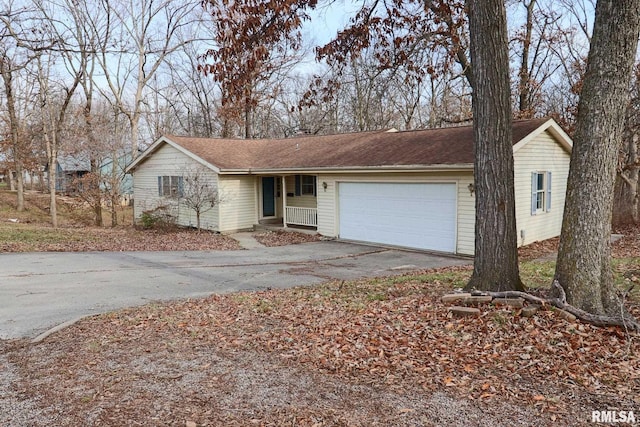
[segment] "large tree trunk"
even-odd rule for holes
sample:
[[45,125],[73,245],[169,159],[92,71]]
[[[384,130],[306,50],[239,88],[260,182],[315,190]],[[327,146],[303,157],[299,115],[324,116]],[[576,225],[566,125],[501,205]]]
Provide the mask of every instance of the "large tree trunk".
[[555,276],[565,290],[569,303],[590,313],[599,314],[620,315],[621,307],[614,288],[611,268],[610,241],[613,196],[618,150],[622,135],[625,109],[628,101],[630,77],[640,31],[640,0],[599,0],[596,7],[596,13],[586,73],[580,99],[569,175],[561,238]]
[[466,288],[493,291],[524,290],[519,274],[515,217],[514,172],[508,48],[505,7],[503,0],[468,0],[473,78],[472,88],[474,144],[475,148],[474,181],[476,201],[474,272]]

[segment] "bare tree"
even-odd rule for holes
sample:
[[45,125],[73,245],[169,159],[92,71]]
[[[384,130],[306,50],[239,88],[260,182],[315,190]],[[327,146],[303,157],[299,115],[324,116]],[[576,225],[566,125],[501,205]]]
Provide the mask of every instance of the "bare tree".
[[[89,122],[87,122],[87,105],[85,101],[72,106],[72,110],[75,121],[71,120],[68,126],[65,153],[77,158],[87,158],[91,168],[90,172],[74,180],[75,194],[89,204],[93,209],[95,214],[100,216],[100,222],[96,216],[95,223],[98,227],[103,225],[102,216],[103,206],[108,206],[111,213],[111,226],[118,225],[117,208],[122,202],[123,190],[122,186],[125,181],[125,168],[131,157],[124,140],[123,133],[120,129],[122,124],[117,122],[117,114],[105,100],[92,104]],[[91,136],[86,133],[90,130]]]
[[[58,19],[53,27],[56,32],[56,39],[61,40],[64,36],[64,47],[61,51],[65,66],[72,76],[78,76],[78,84],[82,90],[84,98],[84,104],[79,115],[84,121],[82,125],[76,127],[73,137],[78,140],[78,145],[84,146],[85,154],[89,154],[92,175],[99,175],[99,168],[101,160],[92,155],[101,151],[98,147],[101,143],[97,140],[93,114],[94,99],[98,92],[95,85],[96,69],[96,56],[93,47],[97,44],[95,39],[96,35],[86,24],[90,19],[85,8],[73,0],[63,0],[59,3],[55,3],[56,16],[64,15],[65,19]],[[97,226],[103,226],[100,198],[94,199],[92,205],[94,212],[94,221]],[[84,189],[90,194],[91,181],[85,178]],[[50,16],[46,16],[50,22],[54,19]]]
[[14,77],[19,67],[14,65],[12,56],[4,49],[0,53],[0,73],[3,79],[9,129],[11,153],[12,161],[16,176],[17,188],[17,209],[19,212],[25,210],[24,199],[24,191],[23,172],[24,168],[23,149],[19,135],[19,129],[20,125],[16,105],[17,103],[14,92]]
[[156,121],[162,121],[163,125],[151,124],[148,127],[163,127],[165,132],[179,133],[202,137],[211,137],[221,135],[221,120],[216,113],[220,106],[220,88],[218,83],[212,79],[205,77],[199,69],[201,56],[206,46],[210,46],[214,37],[211,31],[209,23],[210,18],[206,12],[202,10],[203,14],[195,24],[178,35],[182,41],[197,40],[192,43],[185,43],[184,48],[176,52],[167,66],[160,70],[158,75],[157,84],[162,86],[161,90],[153,89],[154,104],[158,106],[157,109],[165,112],[161,119]]
[[[53,19],[47,8],[51,6],[40,1],[34,0],[29,8],[23,9],[24,19],[16,23],[9,20],[6,16],[2,16],[5,34],[11,37],[13,43],[27,52],[27,56],[34,66],[32,71],[37,87],[37,93],[39,120],[42,126],[42,137],[45,143],[48,161],[50,180],[49,185],[51,197],[50,204],[50,211],[53,226],[57,226],[55,187],[55,182],[58,146],[67,108],[78,84],[79,74],[72,75],[71,81],[69,85],[61,79],[56,81],[53,75],[58,53],[65,50],[66,34],[60,33],[57,26],[58,22]],[[5,90],[11,87],[12,80],[6,72],[3,76],[5,83]],[[11,133],[16,136],[15,129]]]
[[19,86],[19,81],[26,79],[25,69],[34,58],[32,53],[25,44],[26,37],[22,31],[23,20],[27,19],[32,10],[24,7],[18,7],[12,2],[7,2],[4,9],[0,11],[0,20],[2,24],[0,31],[0,74],[3,80],[3,86],[8,117],[9,138],[11,147],[10,154],[15,175],[17,195],[17,211],[23,211],[25,207],[24,202],[24,166],[27,159],[28,151],[20,137],[20,131],[23,120],[19,113],[19,94],[16,94],[16,90]]
[[189,209],[193,210],[196,215],[196,226],[199,231],[201,228],[201,215],[215,208],[221,201],[217,187],[213,184],[207,171],[203,166],[197,166],[186,168],[183,172],[181,177],[182,183],[180,198],[180,203]]
[[516,2],[517,6],[523,6],[525,13],[525,21],[522,28],[517,28],[513,37],[512,50],[517,57],[519,64],[515,94],[517,95],[517,116],[521,118],[529,118],[543,112],[545,101],[544,97],[545,86],[552,81],[562,67],[563,57],[559,57],[555,53],[565,49],[563,45],[566,41],[567,30],[560,27],[561,14],[552,6],[546,7],[536,0],[521,0]]
[[58,155],[67,111],[71,100],[79,81],[79,77],[77,74],[69,88],[63,83],[59,83],[58,87],[53,87],[56,82],[53,78],[54,61],[51,56],[37,56],[37,78],[39,86],[38,98],[40,105],[40,113],[42,122],[42,137],[44,141],[47,153],[49,177],[50,209],[50,214],[53,227],[58,227],[56,196],[56,191]]
[[[58,68],[61,59],[66,66],[76,58],[69,58],[68,53],[78,48],[73,43],[69,28],[61,21],[54,18],[58,5],[34,0],[36,11],[34,22],[41,34],[41,40],[33,40],[29,42],[33,51],[37,53],[35,57],[36,70],[35,70],[38,86],[38,96],[40,117],[42,126],[42,136],[46,149],[49,175],[50,211],[52,226],[58,227],[56,196],[56,182],[58,154],[66,122],[66,115],[71,104],[72,99],[84,73],[84,67],[73,68],[67,67],[68,74],[65,78],[58,75]],[[79,59],[84,62],[84,55]]]
[[137,156],[140,136],[140,122],[143,111],[145,90],[164,62],[174,53],[191,41],[178,37],[182,29],[193,23],[193,12],[199,8],[198,2],[164,0],[160,1],[144,0],[137,2],[119,2],[111,0],[95,0],[81,3],[85,6],[84,16],[89,19],[86,23],[93,33],[98,62],[103,71],[110,97],[119,111],[128,119],[131,133],[130,150],[132,156]]

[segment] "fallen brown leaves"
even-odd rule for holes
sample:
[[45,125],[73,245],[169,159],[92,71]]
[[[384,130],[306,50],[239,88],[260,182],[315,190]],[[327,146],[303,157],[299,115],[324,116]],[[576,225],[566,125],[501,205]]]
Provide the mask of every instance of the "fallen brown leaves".
[[612,244],[612,253],[614,257],[619,258],[637,257],[640,252],[640,226],[628,225],[623,227],[619,227],[614,230],[617,233],[622,235],[622,238]]
[[48,211],[49,201],[49,194],[30,191],[25,194],[26,209],[23,213],[15,211],[16,197],[15,193],[0,190],[0,252],[39,252],[44,251],[69,252],[96,251],[156,251],[179,250],[233,250],[240,249],[238,242],[232,238],[207,231],[177,228],[170,230],[142,230],[131,225],[133,220],[131,207],[124,208],[118,212],[120,223],[129,225],[114,227],[97,227],[89,225],[93,223],[93,213],[85,203],[78,199],[66,196],[58,196],[58,212],[59,228],[51,228]]
[[538,259],[544,259],[555,260],[558,248],[559,238],[554,238],[546,240],[535,242],[518,249],[519,260],[524,261]]
[[[612,250],[612,256],[615,258],[622,258],[637,257],[640,252],[640,225],[628,225],[617,227],[613,230],[615,234],[619,234],[623,237],[614,241],[611,246]],[[519,259],[522,261],[537,259],[546,259],[555,261],[555,257],[558,250],[559,236],[548,240],[535,242],[526,246],[519,248]]]
[[276,230],[277,231],[267,231],[255,233],[253,235],[256,240],[265,246],[270,247],[281,246],[318,241],[320,240],[320,236],[317,234],[310,234],[301,232]]
[[[62,252],[107,251],[170,251],[205,250],[235,250],[240,249],[237,241],[230,237],[206,231],[199,231],[187,229],[179,229],[171,231],[149,230],[143,230],[130,227],[108,228],[85,227],[75,228],[34,228],[28,225],[21,231],[21,224],[13,224],[9,226],[16,229],[10,233],[14,240],[5,237],[0,243],[0,252],[43,252],[47,251]],[[34,235],[34,238],[25,238],[21,235]]]
[[[109,425],[184,424],[185,420],[204,425],[583,425],[589,421],[592,410],[608,409],[633,410],[640,406],[640,341],[617,329],[604,329],[560,319],[553,310],[543,310],[532,318],[521,317],[518,310],[485,306],[479,319],[453,319],[438,298],[449,285],[423,281],[420,276],[410,275],[399,278],[327,284],[315,287],[227,295],[121,311],[87,319],[36,346],[14,347],[9,357],[20,369],[23,393],[39,397],[61,421],[58,425],[91,424]],[[638,302],[633,300],[632,312],[639,314]]]

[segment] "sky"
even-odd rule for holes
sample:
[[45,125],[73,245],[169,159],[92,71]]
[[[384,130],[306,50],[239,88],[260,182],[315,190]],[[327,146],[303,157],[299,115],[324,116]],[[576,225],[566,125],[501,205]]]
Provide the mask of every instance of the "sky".
[[318,45],[323,45],[332,40],[339,30],[343,29],[348,23],[350,18],[359,7],[352,2],[345,0],[339,0],[328,5],[320,7],[310,12],[311,20],[304,25],[305,38],[309,34],[309,39],[311,39]]

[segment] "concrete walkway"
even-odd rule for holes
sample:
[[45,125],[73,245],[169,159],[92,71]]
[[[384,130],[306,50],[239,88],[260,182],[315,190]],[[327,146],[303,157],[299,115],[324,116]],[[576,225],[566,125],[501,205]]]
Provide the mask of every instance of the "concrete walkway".
[[244,249],[249,249],[247,250],[255,249],[264,248],[265,246],[256,240],[253,236],[254,232],[237,232],[239,233],[234,233],[228,236],[233,238],[239,242],[240,246]]

